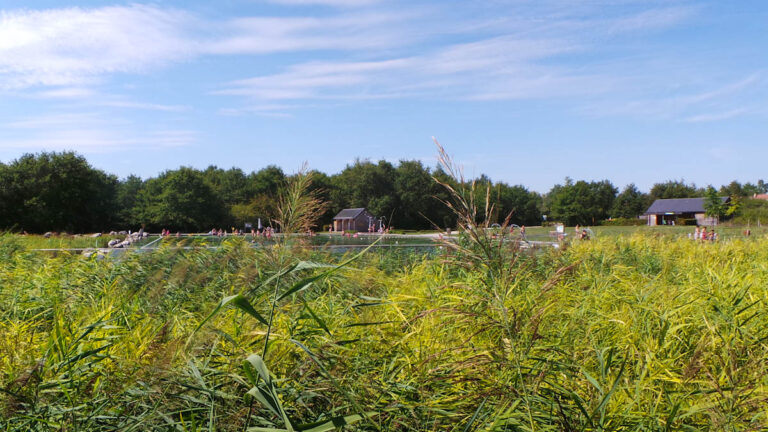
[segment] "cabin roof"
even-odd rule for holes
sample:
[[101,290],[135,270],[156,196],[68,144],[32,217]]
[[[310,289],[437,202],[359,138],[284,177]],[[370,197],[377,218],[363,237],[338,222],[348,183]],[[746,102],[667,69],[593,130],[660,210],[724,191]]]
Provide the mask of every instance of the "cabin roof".
[[[657,199],[648,209],[644,214],[672,214],[695,213],[704,213],[704,198],[678,198],[674,199]],[[722,202],[727,202],[730,197],[720,197]]]
[[343,209],[332,219],[354,219],[362,213],[367,210],[364,208],[351,208],[347,209]]

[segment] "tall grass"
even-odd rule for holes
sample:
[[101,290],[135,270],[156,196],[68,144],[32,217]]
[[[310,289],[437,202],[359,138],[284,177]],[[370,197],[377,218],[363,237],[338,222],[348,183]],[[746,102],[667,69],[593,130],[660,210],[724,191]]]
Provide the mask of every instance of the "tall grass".
[[640,234],[574,243],[566,250],[527,255],[487,238],[503,266],[491,268],[468,254],[483,253],[468,241],[447,255],[415,256],[403,261],[372,253],[353,259],[293,248],[253,248],[243,239],[227,238],[219,249],[178,250],[170,247],[103,260],[73,254],[43,255],[18,246],[16,236],[0,237],[0,426],[8,431],[113,430],[334,430],[516,430],[764,430],[768,425],[768,316],[764,313],[768,292],[768,239],[739,240],[711,244]]

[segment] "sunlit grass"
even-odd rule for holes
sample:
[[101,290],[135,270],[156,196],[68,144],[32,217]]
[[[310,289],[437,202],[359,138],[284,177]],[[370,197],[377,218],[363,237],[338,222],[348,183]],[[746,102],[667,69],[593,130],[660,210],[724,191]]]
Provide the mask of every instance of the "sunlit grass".
[[[703,244],[683,238],[637,234],[575,242],[563,250],[529,254],[508,252],[504,278],[495,278],[492,290],[484,270],[456,264],[457,255],[399,256],[374,251],[276,302],[268,352],[263,361],[271,380],[265,380],[253,355],[262,356],[268,326],[237,307],[225,307],[200,327],[225,296],[243,293],[256,312],[267,319],[274,301],[274,277],[278,269],[274,248],[255,249],[241,239],[226,239],[218,250],[179,250],[165,245],[150,253],[131,253],[103,260],[75,255],[48,256],[12,246],[19,238],[5,235],[0,242],[0,417],[4,430],[242,430],[245,426],[281,429],[317,422],[345,418],[352,430],[640,430],[759,430],[768,427],[768,331],[765,303],[768,296],[768,239],[758,238]],[[340,263],[344,257],[294,249],[282,253],[285,264],[304,262]],[[285,273],[277,286],[278,295],[329,268],[308,268]],[[254,388],[275,393],[281,407],[245,395]]]

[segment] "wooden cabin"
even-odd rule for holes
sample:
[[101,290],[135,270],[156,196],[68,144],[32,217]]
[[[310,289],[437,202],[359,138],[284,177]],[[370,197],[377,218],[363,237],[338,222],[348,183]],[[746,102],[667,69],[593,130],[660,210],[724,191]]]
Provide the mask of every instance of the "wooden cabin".
[[342,209],[333,219],[333,231],[351,231],[368,232],[371,225],[375,231],[378,227],[377,222],[378,220],[364,208],[353,208],[349,209]]

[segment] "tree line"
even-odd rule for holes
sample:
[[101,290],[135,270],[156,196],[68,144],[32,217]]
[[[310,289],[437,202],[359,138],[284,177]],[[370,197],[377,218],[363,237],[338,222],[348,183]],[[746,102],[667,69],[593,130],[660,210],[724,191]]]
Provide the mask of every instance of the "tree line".
[[[85,158],[73,152],[25,154],[8,164],[0,163],[0,229],[16,231],[39,232],[51,231],[86,232],[144,228],[153,232],[165,228],[174,231],[207,231],[212,228],[242,227],[247,222],[255,223],[260,217],[266,226],[275,215],[280,191],[291,177],[274,165],[247,174],[239,168],[223,169],[212,165],[203,170],[187,167],[164,171],[156,177],[144,179],[132,175],[122,179],[91,166]],[[416,160],[403,160],[396,164],[385,161],[356,160],[334,176],[312,171],[312,188],[328,203],[327,210],[319,218],[319,229],[330,223],[334,215],[343,208],[363,207],[395,228],[414,229],[446,228],[455,226],[455,217],[440,201],[448,198],[446,191],[434,179],[451,184],[456,184],[440,167],[430,168]],[[484,174],[474,180],[481,200],[489,199],[494,209],[493,217],[501,224],[509,214],[511,223],[522,225],[538,225],[544,220],[593,226],[608,218],[637,218],[656,198],[700,197],[711,192],[678,179],[655,184],[648,193],[641,191],[632,183],[620,191],[608,180],[590,181],[566,179],[544,195],[528,190],[525,186],[493,181]],[[737,198],[768,192],[768,186],[760,179],[756,184],[732,182],[720,188],[717,193]]]

